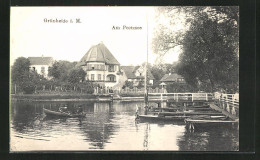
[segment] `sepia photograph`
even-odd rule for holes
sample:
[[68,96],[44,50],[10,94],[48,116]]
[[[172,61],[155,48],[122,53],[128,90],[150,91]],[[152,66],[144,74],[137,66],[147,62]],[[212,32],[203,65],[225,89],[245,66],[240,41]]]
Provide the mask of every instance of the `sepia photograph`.
[[159,6],[145,7],[141,6],[123,7],[27,7],[11,6],[10,11],[10,115],[10,152],[77,151],[202,151],[239,151],[239,6]]

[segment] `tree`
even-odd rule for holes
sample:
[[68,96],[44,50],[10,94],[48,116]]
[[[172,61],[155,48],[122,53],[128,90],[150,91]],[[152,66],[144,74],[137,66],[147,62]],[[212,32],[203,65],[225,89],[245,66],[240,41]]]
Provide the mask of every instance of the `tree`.
[[68,75],[68,82],[72,84],[77,84],[75,83],[83,82],[85,80],[86,72],[81,68],[75,68],[71,70]]
[[[212,91],[220,86],[225,86],[233,82],[238,83],[238,59],[237,54],[232,46],[231,42],[226,40],[228,35],[224,35],[225,25],[220,24],[216,21],[212,21],[207,14],[204,14],[204,17],[201,17],[200,21],[196,21],[192,23],[192,27],[185,35],[183,41],[183,54],[180,55],[180,59],[179,68],[178,72],[183,75],[187,82],[194,85],[200,81],[203,84],[210,84]],[[229,75],[233,75],[232,77]]]
[[154,86],[159,87],[160,81],[164,75],[170,73],[174,73],[176,70],[176,63],[169,64],[165,63],[167,64],[157,64],[152,66],[151,68],[151,72],[155,79],[154,80]]
[[[238,7],[231,6],[227,7],[206,7],[168,7],[159,9],[161,13],[165,13],[169,15],[176,14],[182,14],[182,23],[185,24],[186,28],[182,30],[175,31],[168,28],[158,32],[153,42],[154,51],[160,51],[159,54],[163,54],[178,45],[182,45],[182,53],[179,57],[179,62],[177,66],[177,72],[183,76],[187,83],[195,87],[206,86],[210,86],[212,92],[216,88],[222,87],[224,88],[233,84],[233,86],[238,85]],[[171,19],[171,24],[175,24],[174,19]]]
[[124,89],[125,87],[132,88],[133,88],[133,82],[131,81],[126,80],[125,83],[122,88]]
[[30,65],[30,61],[26,58],[22,57],[18,57],[20,58],[17,58],[11,70],[11,80],[13,85],[16,84],[21,90],[22,91],[27,94],[29,93],[33,93],[37,87],[38,86],[42,84],[42,82],[41,81],[45,79],[42,75],[40,75],[36,72],[29,69]]
[[61,81],[66,81],[68,79],[68,75],[70,71],[70,70],[74,68],[76,64],[75,62],[63,61],[55,61],[53,65],[52,64],[52,68],[51,66],[48,71],[48,75],[52,77],[56,80]]
[[22,57],[18,57],[20,58],[17,58],[13,65],[11,69],[11,82],[12,80],[13,84],[15,84],[19,85],[25,81],[28,80],[29,76],[29,71],[30,61],[26,58]]
[[30,63],[30,62],[27,58],[21,57],[18,57],[12,67],[11,72],[11,81],[13,86],[16,85],[21,89],[21,91],[27,94],[29,93],[33,93],[35,88],[34,86],[32,74],[34,74],[29,71]]

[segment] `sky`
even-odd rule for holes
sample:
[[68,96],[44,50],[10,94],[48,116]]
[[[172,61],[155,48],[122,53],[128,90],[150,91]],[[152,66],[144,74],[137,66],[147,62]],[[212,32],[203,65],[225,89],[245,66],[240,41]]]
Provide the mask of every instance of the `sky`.
[[[155,19],[155,7],[11,7],[10,41],[10,64],[12,65],[17,57],[37,57],[44,56],[52,57],[57,60],[79,61],[87,52],[91,46],[103,42],[121,65],[139,65],[146,61],[147,51],[148,48],[148,62],[153,64],[157,55],[153,53],[151,47],[154,30],[158,23]],[[178,60],[179,50],[175,50],[166,55],[164,61],[167,63],[171,63]],[[51,23],[44,21],[49,19],[67,20],[68,23]],[[142,30],[127,30],[122,28],[123,26],[134,27],[142,27]],[[121,30],[113,30],[113,27],[121,27]],[[80,23],[75,23],[76,19],[80,19]],[[147,21],[148,23],[148,32],[147,29]],[[73,23],[69,23],[72,19]],[[148,44],[147,41],[147,34],[148,36]]]

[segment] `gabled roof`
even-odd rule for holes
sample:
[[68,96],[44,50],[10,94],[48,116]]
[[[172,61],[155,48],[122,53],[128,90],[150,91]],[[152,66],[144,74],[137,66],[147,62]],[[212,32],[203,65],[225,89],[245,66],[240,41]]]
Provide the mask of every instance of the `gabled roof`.
[[100,44],[91,47],[88,51],[81,59],[78,64],[79,65],[84,65],[88,62],[103,62],[107,64],[115,64],[119,65],[120,64],[115,58],[112,54],[103,43],[98,43]]
[[28,57],[29,60],[31,65],[52,65],[52,64],[54,61],[52,57]]
[[168,75],[170,74],[165,74],[161,79],[160,81],[163,82],[170,82],[177,81],[178,78],[184,78],[182,76],[175,73],[172,74]]
[[[137,76],[135,75],[136,71],[141,67],[139,66],[121,66],[121,68],[125,73],[128,79],[143,79],[146,77],[142,76]],[[154,79],[154,77],[151,72],[152,71],[148,70],[148,79]]]
[[124,72],[126,75],[126,76],[128,79],[132,79],[136,78],[136,77],[133,71],[134,71],[135,67],[136,66],[121,66],[121,68]]

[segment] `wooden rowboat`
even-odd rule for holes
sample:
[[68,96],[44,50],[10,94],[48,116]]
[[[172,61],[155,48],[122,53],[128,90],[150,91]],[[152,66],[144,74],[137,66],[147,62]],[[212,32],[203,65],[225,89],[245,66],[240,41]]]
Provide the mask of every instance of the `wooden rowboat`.
[[238,121],[229,119],[229,118],[221,116],[207,116],[209,117],[201,118],[188,118],[184,120],[188,129],[193,130],[196,128],[206,128],[210,127],[210,128],[214,127],[231,126],[238,125]]
[[160,112],[157,114],[163,117],[164,116],[178,116],[183,115],[187,116],[198,115],[209,115],[220,116],[224,115],[222,113],[214,112],[195,112],[186,111],[182,112]]
[[184,119],[190,117],[188,116],[169,116],[161,117],[157,115],[139,115],[139,117],[138,117],[140,121],[173,121],[171,122],[178,121],[184,121]]
[[44,108],[43,109],[43,110],[46,115],[46,116],[55,117],[83,117],[86,115],[84,114],[72,114],[64,112],[54,111]]

